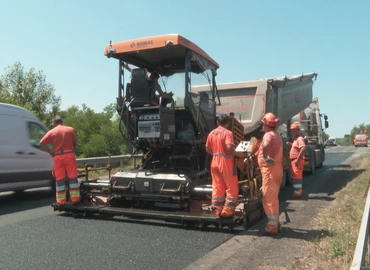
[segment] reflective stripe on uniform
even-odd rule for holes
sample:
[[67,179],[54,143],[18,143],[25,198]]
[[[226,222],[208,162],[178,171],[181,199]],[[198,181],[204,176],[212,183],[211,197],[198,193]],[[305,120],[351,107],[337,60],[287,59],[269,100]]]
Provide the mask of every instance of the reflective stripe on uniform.
[[57,192],[56,195],[57,201],[61,200],[65,200],[66,198],[66,191],[62,191],[64,192]]
[[56,183],[56,192],[58,192],[56,193],[61,192],[65,191],[65,180],[57,180]]
[[70,189],[79,189],[79,184],[77,178],[71,178],[73,179],[69,179],[69,185]]
[[299,189],[302,188],[302,184],[293,184],[293,188],[295,189]]
[[278,222],[270,221],[268,221],[268,225],[274,225],[272,226],[277,225],[278,225]]
[[76,190],[70,190],[70,196],[72,201],[74,201],[74,199],[79,199],[80,195],[80,191],[78,189]]
[[225,202],[225,197],[215,197],[213,198],[212,199],[212,205],[215,206],[223,206]]
[[57,193],[65,191],[65,186],[56,186],[56,192],[59,192]]
[[238,204],[238,200],[237,198],[233,198],[227,197],[226,200],[225,207],[229,208],[231,210],[235,210],[235,209]]
[[222,210],[223,207],[225,203],[225,197],[213,197],[212,200],[212,206],[214,206],[216,208],[220,210]]
[[230,158],[230,156],[225,154],[226,153],[217,152],[212,154],[214,155],[212,156],[221,156],[226,158]]

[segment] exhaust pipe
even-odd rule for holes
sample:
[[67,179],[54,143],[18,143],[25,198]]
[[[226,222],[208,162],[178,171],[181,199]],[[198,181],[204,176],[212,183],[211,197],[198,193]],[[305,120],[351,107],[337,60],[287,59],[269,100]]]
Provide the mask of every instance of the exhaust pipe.
[[81,184],[82,186],[93,187],[102,187],[100,188],[107,187],[111,187],[111,183],[96,183],[82,182]]
[[210,185],[204,185],[206,186],[202,186],[196,187],[195,186],[194,191],[198,193],[212,193],[212,186]]

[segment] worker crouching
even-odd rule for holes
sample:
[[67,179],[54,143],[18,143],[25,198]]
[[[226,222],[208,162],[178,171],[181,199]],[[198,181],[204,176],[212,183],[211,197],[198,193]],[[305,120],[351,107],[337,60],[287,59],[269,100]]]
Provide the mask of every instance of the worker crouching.
[[244,158],[244,154],[235,151],[235,146],[232,132],[227,129],[229,124],[229,116],[222,114],[217,121],[218,127],[210,132],[207,138],[206,145],[206,149],[209,154],[213,156],[210,168],[212,179],[212,207],[215,211],[218,218],[232,218],[238,203],[238,181],[234,157]]
[[[65,180],[68,178],[69,183],[69,191],[70,199],[73,204],[78,204],[80,200],[80,189],[79,189],[77,165],[75,153],[76,145],[76,137],[74,129],[71,127],[63,125],[62,117],[56,116],[53,120],[53,124],[54,128],[47,132],[40,142],[41,147],[53,157],[54,165],[53,173],[56,181],[56,199],[58,204],[63,205],[67,204]],[[53,152],[48,146],[49,144],[53,146]]]
[[303,138],[300,134],[300,127],[299,123],[293,123],[290,128],[291,134],[293,138],[293,143],[287,141],[287,145],[291,147],[290,154],[291,166],[290,173],[293,186],[294,190],[293,194],[293,198],[301,198],[303,195],[303,178],[304,162],[303,158],[306,148],[306,146]]
[[263,131],[265,132],[258,153],[258,161],[262,177],[262,201],[263,207],[268,219],[265,230],[260,233],[263,235],[276,235],[279,231],[280,224],[279,219],[279,198],[278,198],[282,177],[283,175],[282,160],[283,145],[282,140],[276,129],[280,122],[280,121],[273,113],[267,113],[261,121],[263,125]]

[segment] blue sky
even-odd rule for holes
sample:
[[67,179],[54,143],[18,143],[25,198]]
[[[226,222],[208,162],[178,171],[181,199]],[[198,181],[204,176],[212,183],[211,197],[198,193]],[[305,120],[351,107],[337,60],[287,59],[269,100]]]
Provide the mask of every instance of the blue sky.
[[221,83],[251,80],[286,75],[293,75],[315,71],[319,74],[314,86],[314,95],[319,97],[321,110],[329,116],[330,126],[327,132],[330,136],[341,137],[350,131],[353,126],[363,123],[370,124],[370,89],[368,81],[370,74],[370,1],[313,0],[309,1],[268,0],[249,1],[193,0],[181,1],[159,0],[155,1],[143,0],[138,1],[116,0],[107,1],[67,0],[61,1],[49,0],[15,1],[0,1],[0,32],[2,37],[0,44],[0,74],[8,66],[19,60],[26,69],[33,67],[39,70],[43,70],[47,77],[47,81],[55,86],[57,94],[62,96],[62,109],[75,105],[85,104],[98,112],[115,100],[117,89],[117,60],[107,58],[103,55],[104,47],[110,40],[116,41],[169,33],[178,33],[191,40],[210,54],[220,65],[217,81]]

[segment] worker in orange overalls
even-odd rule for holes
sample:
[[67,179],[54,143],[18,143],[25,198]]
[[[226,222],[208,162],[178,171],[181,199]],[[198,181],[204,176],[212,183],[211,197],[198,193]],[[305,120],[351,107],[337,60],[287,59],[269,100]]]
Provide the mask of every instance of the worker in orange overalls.
[[279,219],[279,200],[278,196],[283,175],[282,160],[283,145],[281,137],[276,131],[277,126],[279,125],[280,121],[273,113],[267,113],[262,119],[263,129],[265,133],[262,140],[258,154],[258,161],[262,177],[262,199],[263,207],[268,219],[265,229],[262,233],[264,235],[276,235],[279,231],[280,224]]
[[[66,197],[66,188],[65,183],[67,176],[69,180],[69,189],[70,199],[73,204],[78,204],[80,200],[80,194],[79,185],[77,177],[78,175],[76,158],[75,154],[76,144],[76,137],[74,129],[71,127],[63,125],[62,117],[57,116],[53,118],[53,124],[54,128],[47,132],[40,142],[41,147],[53,157],[54,161],[54,172],[56,183],[56,199],[58,204],[63,205],[67,204]],[[48,147],[49,143],[53,147],[53,151]]]
[[235,146],[232,132],[227,129],[229,124],[229,116],[223,114],[217,119],[218,127],[210,132],[207,138],[206,145],[206,151],[213,156],[210,168],[212,179],[212,208],[215,209],[216,216],[220,218],[232,218],[238,202],[238,180],[236,172],[236,167],[234,159],[235,156],[241,158],[245,157],[243,153],[235,151]]
[[291,147],[290,154],[291,167],[290,170],[292,182],[294,190],[293,194],[293,198],[301,198],[303,194],[303,176],[304,162],[303,158],[306,148],[306,146],[303,138],[300,134],[300,127],[299,123],[293,123],[290,127],[291,134],[294,140],[293,142],[287,142],[288,146]]

